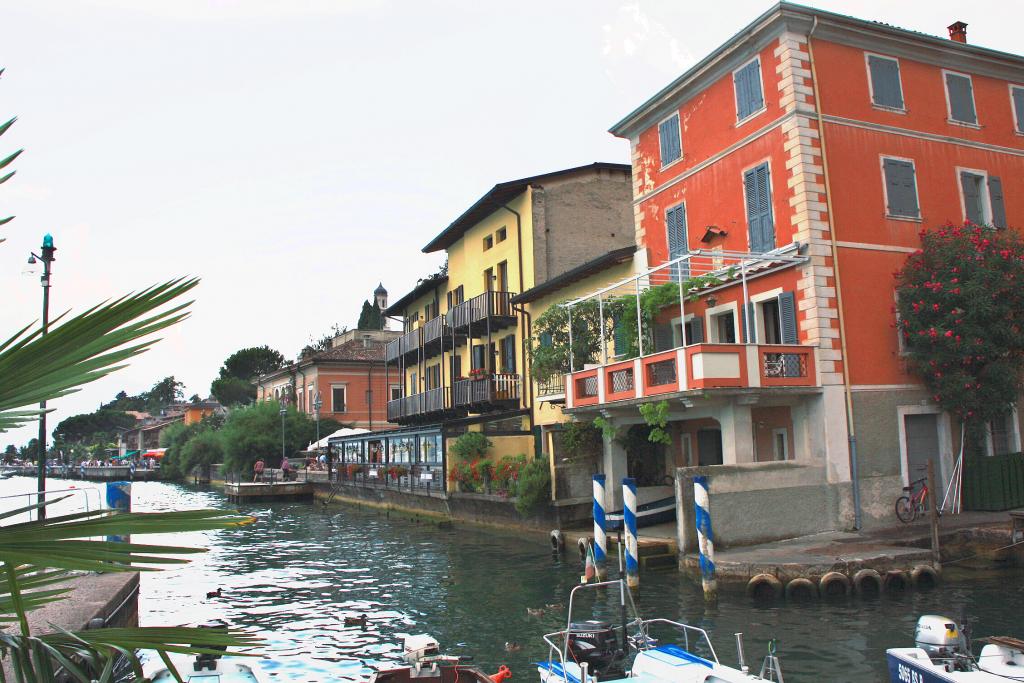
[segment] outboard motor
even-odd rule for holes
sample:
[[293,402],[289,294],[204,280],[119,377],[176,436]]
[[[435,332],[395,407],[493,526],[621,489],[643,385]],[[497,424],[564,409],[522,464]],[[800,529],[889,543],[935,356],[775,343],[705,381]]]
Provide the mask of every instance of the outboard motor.
[[405,637],[403,641],[403,659],[410,664],[415,665],[421,662],[424,658],[438,656],[440,653],[438,640],[426,634],[419,634]]
[[937,615],[924,615],[919,618],[915,631],[915,646],[924,650],[932,661],[952,660],[969,655],[966,645],[966,640],[961,630],[953,619]]
[[[200,672],[206,669],[213,671],[216,669],[216,661],[223,656],[219,654],[205,654],[198,654],[192,668],[196,672]],[[227,623],[221,620],[213,620],[197,626],[199,628],[221,630],[226,631],[228,627]],[[204,645],[200,647],[221,652],[226,652],[227,646],[222,645],[220,646]],[[198,647],[194,644],[193,647]]]
[[609,623],[592,620],[570,623],[568,639],[568,648],[574,661],[581,664],[586,663],[589,671],[599,681],[625,677],[620,663],[624,655],[618,648],[618,641],[614,630]]

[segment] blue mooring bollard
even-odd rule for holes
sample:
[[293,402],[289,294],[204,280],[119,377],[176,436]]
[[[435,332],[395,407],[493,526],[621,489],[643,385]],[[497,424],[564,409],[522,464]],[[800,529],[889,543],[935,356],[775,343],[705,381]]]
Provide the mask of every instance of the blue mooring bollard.
[[695,476],[694,481],[695,518],[699,549],[699,559],[702,576],[702,583],[705,600],[709,602],[717,601],[717,584],[715,576],[714,549],[707,476]]
[[639,586],[638,544],[637,537],[637,520],[636,516],[637,502],[637,488],[635,479],[627,477],[622,480],[623,490],[623,524],[625,532],[626,578],[629,588],[635,588]]
[[601,581],[605,579],[606,575],[607,540],[605,510],[605,489],[606,475],[596,473],[593,477],[593,509],[594,531],[594,553],[597,579]]
[[[107,508],[119,512],[131,512],[131,482],[125,481],[114,481],[105,484],[105,500]],[[107,536],[107,541],[118,542],[130,542],[130,536]]]

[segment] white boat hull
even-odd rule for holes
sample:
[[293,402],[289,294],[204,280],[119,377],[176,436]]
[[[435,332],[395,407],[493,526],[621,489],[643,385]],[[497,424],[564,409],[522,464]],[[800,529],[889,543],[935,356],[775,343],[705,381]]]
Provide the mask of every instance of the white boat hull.
[[1020,680],[1024,673],[1024,654],[998,645],[990,644],[984,646],[977,658],[979,669],[967,671],[947,671],[945,664],[932,662],[922,648],[893,648],[886,651],[890,683],[1005,683],[1009,680]]
[[[193,666],[194,658],[181,655],[171,655],[171,660],[181,676],[184,683],[266,683],[266,679],[253,668],[251,658],[226,657],[213,661],[213,669],[205,668],[201,671],[195,671]],[[153,670],[144,670],[154,683],[172,683],[176,680],[169,670],[158,664]]]
[[[689,652],[676,645],[665,645],[639,652],[634,660],[632,669],[625,678],[601,683],[636,683],[639,678],[644,683],[704,683],[712,681],[716,683],[747,683],[764,679],[704,658]],[[572,662],[567,662],[564,672],[559,662],[538,662],[538,671],[541,683],[581,683],[579,666]]]

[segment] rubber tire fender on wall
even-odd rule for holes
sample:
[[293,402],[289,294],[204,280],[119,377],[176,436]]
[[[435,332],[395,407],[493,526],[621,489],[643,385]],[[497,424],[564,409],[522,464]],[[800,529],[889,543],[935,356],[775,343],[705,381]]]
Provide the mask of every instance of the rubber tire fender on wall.
[[859,595],[865,594],[865,588],[868,583],[873,583],[877,589],[870,594],[877,595],[882,593],[884,586],[881,575],[876,570],[868,568],[864,568],[855,573],[852,581],[855,592]]
[[939,572],[933,567],[929,565],[917,565],[912,571],[910,577],[915,588],[919,590],[928,590],[937,587],[939,583]]
[[[823,575],[819,581],[819,594],[823,597],[833,597],[848,596],[852,590],[850,579],[843,573],[836,571],[832,571]],[[842,587],[841,594],[832,587],[838,585]]]
[[777,599],[782,595],[783,591],[782,583],[774,575],[763,573],[754,576],[749,581],[746,588],[747,595],[752,598],[759,597],[768,597],[763,594],[765,587],[769,588],[772,593],[771,599]]
[[818,586],[812,581],[806,578],[801,577],[793,579],[786,584],[785,589],[785,595],[787,600],[793,600],[814,599],[818,597]]

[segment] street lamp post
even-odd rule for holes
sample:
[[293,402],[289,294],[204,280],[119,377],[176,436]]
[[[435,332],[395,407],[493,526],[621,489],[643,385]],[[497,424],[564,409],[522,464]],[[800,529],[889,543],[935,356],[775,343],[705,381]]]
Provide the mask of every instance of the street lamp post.
[[286,404],[283,400],[280,405],[280,409],[282,436],[282,469],[286,456],[285,433],[285,419],[287,411],[286,408]]
[[[48,329],[48,317],[51,264],[55,260],[54,253],[56,249],[53,243],[53,237],[48,233],[44,236],[40,255],[30,252],[29,264],[35,264],[37,260],[42,261],[44,270],[40,280],[43,290],[43,303],[41,336],[46,336]],[[37,503],[44,502],[46,471],[46,400],[40,402],[39,429],[38,442]],[[38,511],[38,519],[46,519],[46,509],[42,507]]]
[[322,407],[322,401],[320,392],[317,392],[313,403],[314,413],[314,417],[316,425],[316,449],[318,454],[320,450],[320,424],[319,420],[320,416],[320,411]]

